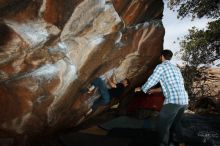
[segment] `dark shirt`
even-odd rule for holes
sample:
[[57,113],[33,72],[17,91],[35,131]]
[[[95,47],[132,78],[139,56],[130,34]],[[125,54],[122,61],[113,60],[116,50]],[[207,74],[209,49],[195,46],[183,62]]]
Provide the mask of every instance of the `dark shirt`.
[[116,88],[112,88],[108,90],[109,92],[110,98],[113,98],[118,97],[124,92],[125,88],[123,84],[122,83],[118,83],[117,85],[116,83]]

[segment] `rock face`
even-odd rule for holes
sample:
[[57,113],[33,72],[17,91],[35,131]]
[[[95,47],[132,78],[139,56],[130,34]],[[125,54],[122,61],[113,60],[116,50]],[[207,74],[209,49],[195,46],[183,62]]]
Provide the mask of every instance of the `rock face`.
[[195,107],[197,112],[204,112],[209,113],[213,111],[213,110],[219,113],[220,111],[220,68],[216,67],[212,67],[204,70],[204,74],[203,77],[199,78],[197,82],[194,82],[194,92],[195,92],[197,96],[196,97],[198,102]]
[[207,73],[206,81],[202,81],[205,83],[203,84],[208,84],[211,91],[209,91],[210,93],[210,95],[208,95],[208,93],[207,92],[207,96],[214,96],[215,98],[215,96],[219,98],[220,100],[220,68],[214,67],[210,68],[209,68],[204,71]]
[[162,0],[66,0],[18,0],[12,1],[4,0],[0,0],[0,104],[0,137],[11,134],[32,135],[48,132],[52,132],[58,129],[66,127],[76,126],[89,107],[90,97],[82,94],[80,90],[88,85],[93,79],[106,73],[110,74],[114,69],[116,81],[126,78],[131,79],[133,87],[140,82],[140,78],[145,78],[157,62],[161,51],[163,47],[164,28],[161,21],[163,9],[163,4]]

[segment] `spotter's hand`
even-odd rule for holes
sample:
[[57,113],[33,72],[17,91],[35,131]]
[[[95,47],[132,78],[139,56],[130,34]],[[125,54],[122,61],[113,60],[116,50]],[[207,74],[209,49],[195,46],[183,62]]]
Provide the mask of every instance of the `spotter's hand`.
[[140,92],[141,91],[141,87],[136,87],[135,90],[135,92]]

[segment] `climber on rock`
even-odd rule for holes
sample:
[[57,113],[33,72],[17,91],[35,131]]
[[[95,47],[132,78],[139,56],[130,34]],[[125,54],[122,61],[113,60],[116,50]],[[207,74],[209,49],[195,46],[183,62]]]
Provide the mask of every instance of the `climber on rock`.
[[88,93],[90,93],[95,90],[95,87],[98,90],[101,96],[101,97],[94,101],[94,102],[91,108],[87,113],[87,115],[93,111],[96,110],[99,105],[105,105],[109,104],[111,99],[121,96],[122,94],[128,86],[129,84],[129,80],[127,78],[123,80],[119,83],[115,83],[112,78],[107,78],[107,83],[109,84],[110,88],[109,90],[107,87],[107,86],[104,81],[100,78],[95,78],[92,83],[88,90]]

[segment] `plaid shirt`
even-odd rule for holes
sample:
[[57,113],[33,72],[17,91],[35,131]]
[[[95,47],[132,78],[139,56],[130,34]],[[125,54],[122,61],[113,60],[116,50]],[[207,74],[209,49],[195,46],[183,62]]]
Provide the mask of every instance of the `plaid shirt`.
[[152,75],[148,78],[147,82],[140,88],[146,93],[148,90],[159,82],[160,82],[165,98],[164,104],[172,103],[174,104],[187,105],[188,103],[188,95],[186,91],[185,90],[183,78],[179,68],[174,65],[170,63],[171,62],[167,60],[162,63],[158,65],[157,66],[154,71]]

